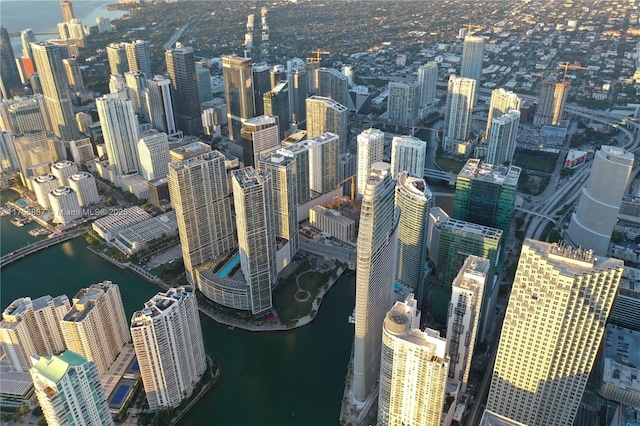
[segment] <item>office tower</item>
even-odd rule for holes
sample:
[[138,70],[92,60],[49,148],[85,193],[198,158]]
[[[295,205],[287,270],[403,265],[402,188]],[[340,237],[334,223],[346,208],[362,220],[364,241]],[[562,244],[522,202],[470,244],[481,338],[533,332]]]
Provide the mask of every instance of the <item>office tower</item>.
[[420,314],[416,301],[411,293],[404,302],[396,302],[386,314],[382,329],[382,346],[378,408],[378,426],[397,425],[409,425],[440,426],[447,384],[447,372],[449,368],[449,358],[445,350],[446,340],[440,337],[439,331],[427,328],[423,331],[419,330]]
[[214,298],[213,290],[196,282],[195,268],[215,259],[236,247],[234,222],[231,209],[224,155],[218,151],[210,151],[188,158],[170,163],[168,177],[170,198],[177,217],[179,233],[187,279],[192,286],[198,284],[198,289],[208,298]]
[[521,168],[514,166],[505,167],[500,165],[485,163],[478,159],[469,159],[457,176],[454,203],[453,218],[501,229],[505,236],[509,235],[512,215],[515,204],[518,182],[521,172]]
[[133,102],[127,99],[123,93],[106,94],[102,97],[96,99],[96,106],[102,130],[109,163],[113,167],[116,174],[121,175],[139,172],[139,160],[136,147],[139,140],[138,120],[135,115]]
[[137,40],[127,43],[123,43],[125,46],[129,71],[141,71],[148,79],[152,76],[150,59],[149,54],[149,41]]
[[50,209],[50,203],[48,195],[50,192],[57,188],[61,185],[60,180],[55,176],[51,174],[46,174],[31,178],[31,182],[38,204],[45,209]]
[[303,141],[281,148],[276,151],[276,155],[281,155],[287,158],[295,159],[296,165],[295,170],[296,192],[296,205],[299,206],[307,202],[311,198],[310,191],[310,167],[309,160],[310,152],[310,147],[313,143]]
[[[51,164],[57,160],[56,152],[50,148],[45,131],[32,131],[14,137],[14,144],[20,167],[21,177],[23,184],[29,186],[29,178],[44,174],[49,173]],[[42,169],[45,170],[43,174],[38,171]]]
[[37,43],[37,39],[32,29],[30,28],[21,31],[21,41],[23,53],[23,57],[25,57],[33,60],[33,56],[32,51],[30,44],[33,43]]
[[617,221],[618,212],[631,174],[634,161],[634,154],[618,147],[603,145],[596,153],[588,180],[582,189],[582,193],[575,211],[572,215],[566,235],[574,245],[592,249],[596,255],[603,255],[607,253],[612,232]]
[[8,99],[14,96],[21,95],[24,91],[22,87],[17,67],[13,50],[8,32],[5,27],[0,27],[0,87],[2,96],[4,99]]
[[327,193],[336,189],[338,185],[338,167],[339,155],[338,151],[339,141],[339,136],[328,132],[308,139],[312,143],[309,153],[309,186],[310,190],[318,194],[322,194]]
[[[290,247],[289,253],[290,255],[286,261],[290,262],[292,258],[298,250],[297,190],[296,182],[297,166],[295,157],[289,157],[276,153],[271,153],[261,158],[259,162],[259,169],[269,176],[271,181],[272,197],[272,205],[275,224],[275,234],[277,238],[283,239],[289,241]],[[283,265],[278,260],[278,268]]]
[[71,58],[69,59],[63,59],[62,61],[65,72],[66,77],[70,87],[75,91],[79,91],[84,89],[84,84],[81,71],[80,66],[75,59]]
[[559,126],[563,116],[564,108],[569,92],[570,86],[570,82],[558,82],[547,80],[543,80],[540,85],[538,104],[534,118],[534,125],[539,126],[544,126],[546,125]]
[[306,102],[308,87],[308,75],[304,66],[299,66],[294,69],[288,77],[289,85],[290,102],[291,122],[296,123],[300,123],[306,120]]
[[391,162],[391,169],[392,177],[395,178],[403,171],[407,171],[414,176],[424,176],[425,160],[426,157],[427,143],[413,136],[397,136],[392,139]]
[[[355,177],[357,173],[357,156],[350,152],[339,154],[338,167],[338,173],[337,173],[339,182],[342,182],[342,188],[338,190],[340,191],[339,194],[350,193],[351,191],[351,184],[355,185],[355,182],[356,181],[348,181],[344,182],[347,179],[351,177]],[[355,186],[354,187],[354,196],[355,194]]]
[[339,153],[346,152],[348,140],[348,109],[343,105],[329,98],[317,96],[312,96],[306,99],[306,117],[307,137],[311,138],[326,132],[335,133],[339,138]]
[[154,131],[150,131],[142,135],[137,145],[137,150],[140,161],[140,174],[147,180],[153,180],[159,178],[166,177],[168,173],[169,153],[169,144],[167,134],[162,132],[160,133]]
[[85,138],[69,142],[70,150],[72,155],[73,161],[79,164],[82,164],[86,162],[95,158],[95,154],[91,142],[89,138]]
[[14,301],[4,310],[0,324],[0,346],[11,368],[16,371],[28,371],[31,366],[30,356],[35,355],[57,354],[65,350],[65,346],[59,322],[71,308],[68,298],[64,295],[53,298],[48,295],[33,300],[28,297],[21,298]]
[[147,81],[148,85],[148,89],[146,93],[146,107],[147,111],[146,115],[152,123],[153,127],[170,135],[174,135],[178,133],[175,120],[171,90],[171,80],[159,75],[157,75]]
[[251,310],[254,315],[268,314],[272,306],[272,299],[271,290],[277,279],[275,227],[271,188],[272,184],[270,176],[249,166],[237,171],[232,172],[233,193],[237,227],[241,269],[248,286]]
[[279,148],[280,142],[277,117],[268,115],[250,118],[243,122],[240,133],[240,137],[243,155],[243,163],[245,167],[250,166],[257,166],[261,154]]
[[69,350],[68,350],[58,355],[34,356],[32,360],[33,366],[29,371],[33,380],[35,393],[48,425],[102,425],[109,426],[115,424],[112,418],[96,364]]
[[3,102],[0,106],[5,105],[9,121],[8,125],[15,134],[18,134],[44,130],[48,132],[52,131],[51,124],[45,106],[44,95],[37,94],[32,96],[17,98]]
[[425,65],[423,65],[418,68],[418,81],[420,88],[420,107],[430,105],[435,104],[437,87],[438,69],[438,63],[434,62],[429,62]]
[[348,91],[348,78],[336,69],[328,68],[319,68],[316,72],[317,77],[316,80],[317,88],[315,94],[318,96],[329,98],[342,105],[347,105]]
[[254,114],[258,116],[266,114],[264,108],[263,97],[265,93],[271,91],[272,87],[270,73],[270,68],[266,63],[262,62],[263,63],[253,64],[252,68],[253,100],[254,104]]
[[492,91],[486,127],[485,136],[488,138],[493,119],[501,117],[512,110],[519,111],[521,103],[520,97],[514,92],[500,88]]
[[71,21],[57,24],[60,40],[67,42],[70,50],[70,54],[77,55],[77,47],[85,47],[85,41],[84,28],[80,20],[72,19]]
[[486,158],[486,162],[492,164],[504,164],[511,163],[516,150],[518,131],[520,120],[520,112],[512,110],[498,118],[493,118],[487,138],[488,149]]
[[358,401],[366,400],[380,372],[380,358],[382,342],[381,331],[386,313],[393,300],[393,287],[395,276],[397,237],[397,214],[394,204],[394,191],[395,183],[390,174],[390,164],[380,162],[373,164],[364,192],[360,219],[360,227],[357,241],[355,331],[353,370],[354,374],[353,383],[354,398]]
[[62,160],[57,162],[51,166],[51,170],[53,175],[59,180],[59,186],[63,186],[68,185],[68,178],[72,175],[78,172],[78,167],[74,162],[66,160]]
[[185,286],[170,289],[163,293],[159,293],[146,302],[143,309],[134,313],[132,317],[130,330],[148,403],[151,410],[158,410],[164,408],[175,408],[186,398],[191,396],[197,383],[205,371],[207,366],[195,290],[193,286]]
[[213,95],[211,81],[211,73],[209,69],[203,66],[199,63],[196,63],[196,68],[195,68],[197,80],[198,90],[198,98],[200,103],[209,102],[213,100]]
[[71,95],[64,72],[60,50],[56,45],[48,43],[32,43],[31,46],[42,87],[46,107],[53,129],[54,134],[59,138],[63,140],[73,140],[79,138],[79,133],[75,121],[75,117],[73,113]]
[[[127,43],[110,43],[106,48],[107,56],[111,75],[122,75],[126,72],[129,71],[129,67],[127,55]],[[153,76],[149,75],[148,74],[147,78],[149,79]]]
[[387,110],[388,118],[391,122],[408,125],[412,125],[417,121],[420,99],[420,86],[418,82],[410,80],[405,82],[394,82],[392,81],[388,83],[388,105]]
[[270,91],[264,94],[263,99],[263,103],[265,114],[278,117],[279,131],[280,140],[285,139],[289,132],[289,122],[290,118],[289,107],[289,87],[287,81],[281,81]]
[[320,62],[315,60],[304,63],[304,68],[306,69],[308,77],[308,85],[307,92],[310,96],[316,94],[317,88],[317,71],[320,67]]
[[543,242],[526,239],[523,245],[503,325],[486,409],[526,425],[572,425],[574,420],[605,329],[605,324],[614,299],[623,270],[623,261],[616,259],[595,256],[592,250],[573,249]]
[[197,141],[192,143],[175,148],[171,149],[169,153],[170,162],[178,162],[203,155],[208,153],[212,151],[211,146],[201,141]]
[[48,195],[50,207],[53,214],[53,223],[66,225],[78,218],[82,217],[83,214],[79,204],[77,193],[71,188],[67,186],[61,186],[51,191],[50,191]]
[[165,56],[167,68],[174,90],[174,110],[178,123],[178,127],[185,133],[189,135],[198,135],[202,130],[202,126],[200,116],[200,101],[198,97],[198,84],[192,47],[180,47],[165,52]]
[[92,174],[88,172],[81,172],[74,174],[68,178],[68,186],[73,189],[77,195],[79,206],[83,207],[100,202],[100,198],[95,180]]
[[74,19],[75,19],[72,3],[71,1],[60,1],[61,10],[62,10],[63,21],[65,22],[69,22]]
[[251,63],[251,59],[247,58],[243,58],[233,55],[222,56],[222,61],[223,75],[225,87],[225,96],[227,111],[227,119],[229,127],[229,137],[232,141],[239,140],[242,124],[247,119],[254,117],[254,105]]
[[7,131],[0,131],[0,173],[6,173],[20,169],[20,165],[14,142],[14,134],[9,130]]
[[477,104],[477,91],[480,87],[480,80],[482,73],[484,49],[484,38],[477,36],[467,35],[464,40],[462,57],[460,73],[460,77],[467,78],[475,80],[475,85],[473,91],[473,105]]
[[480,324],[480,315],[483,299],[483,293],[489,278],[490,267],[489,260],[472,255],[467,257],[452,284],[452,292],[447,322],[447,332],[446,337],[447,347],[446,351],[450,358],[448,377],[458,384],[458,394],[464,393],[467,385],[477,335]]
[[363,196],[367,180],[370,172],[371,166],[374,163],[383,161],[384,147],[384,133],[378,129],[370,128],[362,131],[357,137],[357,193],[361,196]]
[[105,281],[80,290],[74,297],[72,309],[65,315],[60,324],[67,350],[77,353],[96,364],[97,370],[100,375],[106,373],[119,354],[123,346],[131,340],[123,305],[118,285],[114,284],[110,281]]
[[115,31],[115,29],[111,24],[110,18],[106,17],[97,17],[96,20],[99,34],[100,33]]
[[468,256],[472,255],[489,260],[490,268],[488,273],[487,286],[484,290],[479,330],[477,334],[480,341],[484,341],[487,329],[497,296],[499,286],[494,281],[494,277],[504,234],[502,230],[451,218],[441,208],[435,207],[430,210],[428,251],[430,259],[436,264],[436,274],[432,290],[432,303],[430,312],[435,320],[442,324],[446,323],[452,292],[452,283]]
[[433,202],[433,196],[424,179],[414,176],[403,170],[397,177],[397,185],[395,191],[395,203],[400,209],[398,232],[398,245],[396,269],[396,281],[401,284],[412,289],[413,293],[417,295],[417,303],[422,303],[424,296],[424,287],[429,211]]
[[144,74],[139,71],[130,71],[124,73],[125,84],[128,90],[128,98],[133,102],[134,112],[141,117],[146,117],[145,98],[145,93],[147,89],[147,80],[144,75]]
[[466,154],[467,150],[466,143],[470,134],[473,104],[473,99],[476,84],[475,80],[451,75],[448,84],[447,98],[445,114],[445,121],[443,131],[443,148],[446,152],[454,154]]

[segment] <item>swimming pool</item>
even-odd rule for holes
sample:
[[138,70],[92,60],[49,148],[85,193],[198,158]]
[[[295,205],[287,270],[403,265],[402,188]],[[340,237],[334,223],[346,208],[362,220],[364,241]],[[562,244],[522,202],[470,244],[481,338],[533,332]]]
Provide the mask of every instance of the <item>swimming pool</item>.
[[238,252],[217,274],[218,279],[219,278],[226,278],[234,267],[237,266],[240,261],[240,255]]
[[111,404],[116,406],[120,406],[122,404],[126,397],[132,387],[131,385],[125,384],[121,384],[115,391],[112,396],[111,400]]

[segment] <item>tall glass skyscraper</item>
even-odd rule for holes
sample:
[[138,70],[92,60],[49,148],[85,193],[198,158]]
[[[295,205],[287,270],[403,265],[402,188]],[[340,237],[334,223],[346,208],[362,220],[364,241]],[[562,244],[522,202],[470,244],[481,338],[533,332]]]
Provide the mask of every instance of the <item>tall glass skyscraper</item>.
[[449,79],[445,115],[445,121],[443,131],[443,150],[452,154],[460,154],[467,155],[468,147],[467,141],[470,134],[473,104],[473,97],[475,92],[476,82],[474,79],[459,77],[451,75]]
[[[506,114],[512,110],[519,111],[521,102],[521,100],[517,94],[511,91],[508,91],[502,88],[500,88],[492,91],[486,126],[485,137],[489,134],[493,119],[498,118]],[[489,161],[488,162],[495,164]]]
[[513,159],[517,145],[517,139],[520,120],[520,112],[516,110],[512,110],[497,118],[493,119],[487,135],[487,155],[485,161],[490,164],[502,164],[511,163]]
[[556,126],[560,125],[563,115],[565,104],[569,94],[570,82],[558,82],[547,80],[541,82],[538,97],[538,106],[534,118],[534,125],[539,126],[551,125]]
[[242,58],[234,55],[222,56],[222,63],[227,111],[227,117],[229,129],[229,138],[234,141],[240,140],[240,132],[244,121],[254,116],[254,97],[252,79],[252,68],[251,59],[247,58]]
[[327,97],[316,96],[312,96],[306,99],[306,115],[307,137],[310,138],[329,132],[336,134],[339,138],[339,153],[346,152],[348,140],[348,111],[347,107]]
[[271,90],[263,95],[263,105],[265,114],[278,117],[279,136],[280,140],[285,139],[289,132],[290,115],[289,108],[289,86],[287,81],[281,81]]
[[426,142],[412,136],[397,136],[392,139],[391,160],[391,167],[392,177],[396,178],[401,172],[406,171],[415,176],[424,176],[424,172],[427,146]]
[[482,73],[484,49],[484,38],[477,36],[467,35],[464,40],[462,58],[461,64],[460,77],[465,78],[469,78],[475,80],[475,84],[473,98],[473,105],[477,104],[477,91],[480,87],[480,80]]
[[140,71],[149,79],[152,75],[149,52],[149,41],[137,40],[129,43],[125,43],[126,53],[128,65],[130,71]]
[[357,137],[357,192],[361,197],[364,193],[366,183],[368,179],[372,164],[383,161],[384,147],[384,133],[378,129],[370,128],[362,131]]
[[2,26],[0,29],[0,87],[2,96],[4,99],[8,99],[14,96],[22,94],[24,90],[21,84],[20,78],[17,67],[13,50],[8,32],[6,28]]
[[198,135],[202,130],[200,103],[198,93],[198,81],[195,66],[193,48],[189,47],[182,47],[169,50],[165,52],[165,56],[168,72],[171,79],[174,90],[174,108],[178,124],[178,128],[188,135]]
[[137,148],[139,137],[138,119],[135,114],[133,101],[127,99],[123,92],[115,94],[107,94],[95,100],[102,129],[109,163],[117,174],[121,175],[138,172],[140,169]]
[[438,68],[438,63],[434,62],[428,62],[427,64],[419,67],[418,70],[418,81],[420,88],[420,106],[423,107],[429,105],[434,104],[436,99]]

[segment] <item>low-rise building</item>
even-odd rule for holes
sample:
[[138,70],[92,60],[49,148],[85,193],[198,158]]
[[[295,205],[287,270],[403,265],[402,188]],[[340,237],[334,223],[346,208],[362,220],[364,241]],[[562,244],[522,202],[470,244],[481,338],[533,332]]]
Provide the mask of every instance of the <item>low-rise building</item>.
[[631,406],[640,407],[640,383],[638,379],[640,375],[640,353],[638,349],[640,345],[640,332],[631,330],[618,326],[609,324],[606,330],[606,345],[604,349],[604,364],[601,384],[599,390],[600,395],[607,399]]
[[93,222],[92,227],[95,232],[102,238],[109,242],[115,239],[119,231],[135,224],[151,218],[149,214],[139,207],[136,206],[116,211]]
[[313,206],[309,211],[309,219],[312,226],[326,233],[343,242],[352,242],[356,235],[356,226],[355,221],[344,216],[334,209],[328,209],[322,206]]

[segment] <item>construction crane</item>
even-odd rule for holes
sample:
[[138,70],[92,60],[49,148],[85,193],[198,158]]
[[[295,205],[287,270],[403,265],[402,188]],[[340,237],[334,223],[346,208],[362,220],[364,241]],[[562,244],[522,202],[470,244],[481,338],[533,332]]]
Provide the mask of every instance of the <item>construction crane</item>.
[[567,62],[563,63],[560,63],[559,66],[563,68],[564,68],[564,73],[562,82],[565,83],[568,70],[569,69],[574,69],[587,70],[588,68],[583,67],[576,65],[571,64]]
[[[355,174],[346,178],[339,182],[337,186],[338,194],[342,193],[340,191],[342,184],[350,180],[351,181],[350,192],[350,199],[353,201],[355,198],[355,179],[356,175]],[[337,206],[339,207],[341,204],[342,196],[339,195],[337,198]]]
[[470,23],[465,25],[466,26],[468,30],[467,33],[469,36],[472,30],[473,29],[479,29],[483,27],[479,25],[476,25]]
[[311,62],[321,62],[322,58],[321,54],[322,55],[326,55],[330,54],[330,52],[319,49],[315,50],[311,51],[313,52],[310,52],[316,55],[315,57],[307,57],[307,60]]

